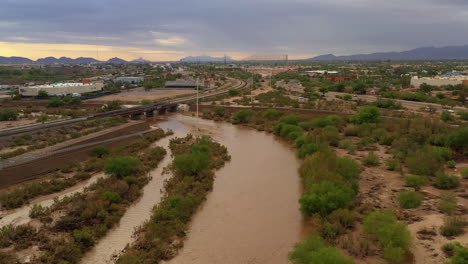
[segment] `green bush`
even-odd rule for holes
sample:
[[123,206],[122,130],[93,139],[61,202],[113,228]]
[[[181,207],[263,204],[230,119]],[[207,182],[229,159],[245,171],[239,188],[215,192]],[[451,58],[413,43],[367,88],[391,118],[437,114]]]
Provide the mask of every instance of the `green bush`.
[[377,154],[375,154],[372,150],[371,153],[370,151],[366,157],[365,157],[363,161],[363,165],[368,167],[377,166],[380,164],[380,160]]
[[401,165],[399,160],[397,159],[387,159],[385,163],[386,163],[387,169],[391,171],[399,171],[401,169]]
[[441,193],[441,195],[438,209],[445,214],[449,214],[449,215],[453,214],[457,207],[456,196],[453,192],[447,192],[449,191]]
[[383,257],[387,260],[391,262],[401,263],[408,254],[411,240],[411,234],[404,223],[398,222],[394,212],[386,210],[379,210],[371,213],[363,219],[365,233],[377,240],[384,250]]
[[107,191],[103,193],[103,199],[106,200],[107,200],[113,203],[121,203],[122,201],[122,199],[119,193]]
[[346,150],[351,154],[356,152],[357,148],[353,141],[348,139],[344,139],[340,141],[338,145],[340,149],[341,148]]
[[448,160],[450,161],[446,161],[448,162],[446,163],[448,168],[455,168],[456,166],[456,162],[453,160]]
[[449,122],[455,121],[455,117],[449,112],[447,111],[443,111],[440,118],[442,121]]
[[49,213],[49,209],[37,204],[34,204],[32,208],[30,210],[29,214],[30,218],[39,218],[47,216]]
[[374,106],[366,106],[361,108],[360,108],[357,115],[353,116],[351,119],[351,121],[358,124],[369,123],[377,123],[380,121],[381,113],[378,107]]
[[336,167],[338,175],[349,181],[358,179],[361,172],[360,166],[359,165],[354,159],[345,157],[341,157],[337,159],[337,165]]
[[59,107],[63,106],[65,104],[63,100],[61,98],[55,97],[50,99],[49,100],[47,106],[48,107],[56,108]]
[[120,178],[122,178],[126,176],[128,176],[136,172],[139,161],[136,159],[131,157],[125,156],[121,156],[119,157],[114,157],[107,160],[105,164],[104,169],[105,173],[112,175],[114,175]]
[[229,89],[228,94],[230,96],[238,96],[240,93],[240,91],[236,89]]
[[428,183],[428,179],[426,176],[416,175],[407,175],[405,178],[405,180],[406,186],[415,188],[415,190],[419,190],[421,186],[423,186],[427,184]]
[[220,117],[224,117],[226,114],[226,108],[221,106],[216,106],[218,107],[215,107],[214,111],[216,115]]
[[468,179],[468,168],[463,168],[462,170],[461,168],[460,174],[464,179]]
[[455,252],[453,256],[450,261],[446,264],[466,264],[468,261],[468,248],[464,247],[459,247],[455,249]]
[[458,187],[460,183],[459,184],[459,179],[457,176],[453,175],[448,175],[441,171],[442,172],[438,172],[435,180],[434,185],[436,188],[443,189],[452,189]]
[[179,155],[175,157],[173,162],[175,170],[182,175],[193,176],[197,175],[201,172],[209,167],[210,161],[210,157],[207,153],[201,152],[194,152],[192,153]]
[[103,146],[98,146],[94,148],[93,148],[90,153],[91,155],[96,157],[101,158],[108,155],[110,153],[109,149]]
[[295,264],[315,264],[313,263],[322,264],[352,264],[355,262],[349,258],[342,255],[339,250],[333,247],[326,247],[324,240],[320,236],[314,233],[302,242],[295,245],[294,249],[289,255],[289,259]]
[[426,148],[422,148],[415,151],[409,153],[405,161],[410,173],[419,175],[434,176],[437,171],[441,169],[442,165],[434,154],[430,149]]
[[337,209],[341,208],[345,208],[349,207],[352,203],[355,196],[354,190],[349,187],[345,185],[330,181],[323,181],[313,185],[311,187],[300,199],[301,209],[304,214],[309,216],[315,213],[318,213],[323,215],[327,215]]
[[308,155],[310,155],[318,151],[319,149],[318,144],[314,143],[309,143],[302,145],[299,150],[298,154],[299,158],[303,159]]
[[250,121],[254,115],[254,112],[250,110],[245,109],[241,109],[243,110],[240,110],[234,114],[234,118],[237,122],[242,123],[246,123]]
[[262,112],[262,117],[269,120],[275,120],[279,118],[282,114],[283,113],[278,110],[274,109],[269,109]]
[[17,120],[18,116],[18,113],[16,111],[9,109],[3,109],[5,110],[0,110],[0,121],[12,121]]
[[417,192],[411,191],[401,191],[398,196],[398,200],[401,207],[406,209],[419,207],[421,204],[423,199],[423,195]]
[[446,255],[450,256],[450,257],[454,255],[455,251],[459,248],[461,248],[463,247],[459,242],[455,241],[455,242],[444,244],[442,247],[442,249]]
[[286,124],[295,125],[297,126],[302,120],[303,122],[303,117],[302,117],[298,115],[293,114],[286,116],[280,119],[280,122]]
[[440,230],[442,235],[445,236],[449,237],[456,236],[460,235],[464,233],[464,228],[467,224],[466,220],[462,217],[458,216],[446,216],[444,219],[444,223]]
[[434,147],[432,148],[435,158],[438,160],[442,162],[451,160],[453,153],[452,155],[452,151],[450,148],[442,147]]

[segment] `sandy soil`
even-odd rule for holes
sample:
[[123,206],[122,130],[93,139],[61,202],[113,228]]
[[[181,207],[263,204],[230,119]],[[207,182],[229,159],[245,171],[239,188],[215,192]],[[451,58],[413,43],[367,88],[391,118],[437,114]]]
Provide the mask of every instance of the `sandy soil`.
[[124,102],[141,102],[141,100],[157,100],[169,97],[173,97],[183,95],[189,95],[197,93],[193,90],[172,89],[156,90],[154,89],[149,91],[145,91],[142,89],[134,89],[127,92],[123,91],[122,93],[110,95],[93,99],[88,100],[85,102],[96,103],[104,103],[117,100]]
[[21,120],[13,121],[4,121],[0,122],[0,129],[3,129],[15,127],[27,125],[36,123],[36,120],[22,119]]

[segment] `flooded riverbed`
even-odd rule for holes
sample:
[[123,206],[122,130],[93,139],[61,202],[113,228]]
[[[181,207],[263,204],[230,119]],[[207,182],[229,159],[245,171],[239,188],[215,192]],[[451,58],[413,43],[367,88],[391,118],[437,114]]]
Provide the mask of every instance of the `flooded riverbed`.
[[[287,263],[287,255],[293,245],[301,239],[303,225],[298,203],[301,190],[300,181],[297,170],[300,165],[292,149],[268,134],[249,129],[234,126],[230,124],[213,122],[175,114],[168,121],[159,123],[159,128],[175,130],[176,136],[183,136],[190,132],[194,134],[208,134],[227,147],[232,160],[216,173],[214,189],[193,219],[185,245],[176,258],[168,263],[174,264],[243,263]],[[162,175],[162,168],[171,162],[168,154],[158,168],[150,173],[153,178],[145,188],[142,198],[128,209],[118,226],[109,232],[83,260],[82,263],[112,263],[113,256],[124,248],[126,244],[133,241],[132,234],[134,229],[149,219],[152,207],[160,201],[163,182],[168,175]],[[169,137],[156,143],[167,148]]]
[[[288,263],[287,254],[295,243],[301,240],[303,225],[298,203],[301,191],[300,179],[298,175],[299,161],[291,148],[267,134],[250,129],[243,128],[224,123],[216,123],[202,120],[197,123],[203,130],[211,132],[216,140],[227,147],[232,159],[220,170],[216,172],[216,178],[213,191],[193,219],[184,247],[174,259],[167,263],[174,264],[201,264],[214,263],[237,264],[244,263],[255,264],[259,263],[280,264]],[[189,125],[198,122],[191,117],[176,116],[175,119]]]

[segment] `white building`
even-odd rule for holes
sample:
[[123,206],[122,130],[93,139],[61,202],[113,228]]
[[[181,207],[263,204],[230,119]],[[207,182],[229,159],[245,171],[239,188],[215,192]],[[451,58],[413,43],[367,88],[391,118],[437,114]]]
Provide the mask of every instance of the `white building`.
[[418,76],[414,76],[411,80],[411,86],[418,88],[422,85],[421,84],[425,83],[432,86],[456,85],[463,84],[468,85],[468,76],[446,77],[436,76],[438,77],[423,77],[419,78]]
[[104,84],[101,82],[94,83],[59,83],[53,84],[22,87],[19,89],[19,93],[23,96],[37,96],[41,90],[46,92],[50,96],[64,96],[76,94],[84,94],[84,93],[100,91],[103,89]]
[[139,83],[144,82],[144,78],[142,77],[119,77],[115,79],[114,80],[115,83],[119,82],[126,83],[136,84]]

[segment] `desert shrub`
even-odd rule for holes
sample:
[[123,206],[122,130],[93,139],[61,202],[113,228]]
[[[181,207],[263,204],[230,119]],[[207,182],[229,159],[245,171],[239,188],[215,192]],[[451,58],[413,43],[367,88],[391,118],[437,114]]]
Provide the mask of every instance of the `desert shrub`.
[[380,120],[381,113],[378,107],[374,106],[367,106],[360,108],[357,115],[351,117],[351,121],[358,124],[369,123],[378,123]]
[[280,130],[279,135],[283,137],[289,137],[289,136],[291,133],[296,134],[302,134],[303,132],[302,128],[299,127],[299,126],[287,124],[282,124]]
[[346,150],[350,153],[355,153],[357,149],[357,148],[353,141],[348,139],[344,139],[338,142],[340,143],[338,144],[339,148],[345,149]]
[[354,159],[345,157],[341,157],[337,159],[337,173],[344,178],[349,181],[350,180],[354,180],[358,179],[361,172],[360,166],[359,165]]
[[451,214],[456,210],[457,204],[456,199],[456,195],[452,192],[447,191],[442,193],[441,194],[439,205],[438,209],[445,214]]
[[288,115],[280,119],[280,122],[286,124],[295,125],[297,126],[302,120],[303,122],[303,117],[299,116],[300,115],[290,114],[292,115]]
[[466,220],[463,217],[459,216],[446,216],[444,219],[444,223],[441,227],[440,231],[443,236],[451,237],[460,235],[464,233],[464,228],[467,224]]
[[65,104],[63,100],[61,98],[55,97],[50,99],[49,100],[47,104],[47,107],[53,107],[51,108],[59,107],[63,106]]
[[466,264],[468,260],[468,248],[464,247],[459,247],[455,249],[455,253],[447,264]]
[[175,157],[173,162],[175,170],[179,173],[183,175],[189,176],[193,176],[197,175],[201,172],[209,167],[210,162],[210,158],[208,154],[203,152],[194,152],[192,153],[179,155]]
[[269,120],[275,120],[279,118],[282,114],[282,112],[278,110],[274,109],[269,109],[262,112],[262,117]]
[[104,167],[104,171],[108,174],[118,176],[116,177],[122,178],[126,176],[128,176],[136,172],[139,161],[136,159],[131,157],[125,156],[122,156],[118,157],[114,157],[107,160]]
[[370,151],[366,157],[365,157],[363,161],[363,165],[368,167],[377,166],[380,164],[380,160],[377,154],[375,154],[372,150],[371,153]]
[[468,168],[463,168],[462,170],[461,168],[460,175],[465,179],[467,179],[468,177]]
[[0,121],[12,121],[17,120],[18,116],[18,113],[15,111],[11,109],[3,109],[5,110],[0,110]]
[[458,128],[453,130],[449,133],[449,134],[446,139],[445,144],[450,147],[454,150],[461,153],[466,153],[468,150],[468,126],[462,126]]
[[317,143],[306,143],[308,144],[303,144],[300,148],[298,154],[299,158],[303,159],[308,155],[310,155],[318,151],[319,149],[319,147]]
[[415,190],[419,190],[421,186],[423,186],[427,184],[428,183],[428,179],[427,176],[415,175],[407,175],[405,178],[405,182],[406,186],[415,188]]
[[230,96],[238,96],[240,93],[240,91],[236,89],[229,89],[228,94]]
[[449,112],[447,111],[443,111],[441,114],[440,119],[443,121],[447,122],[451,122],[455,121],[455,117]]
[[454,255],[455,251],[459,248],[461,248],[463,247],[459,242],[455,241],[455,242],[444,244],[442,247],[442,249],[446,255],[450,256],[450,257]]
[[112,192],[108,191],[103,193],[103,199],[106,200],[107,200],[113,203],[121,203],[122,201],[122,199],[119,193],[115,192]]
[[352,203],[355,196],[354,190],[349,187],[345,185],[330,181],[323,181],[313,185],[311,187],[300,199],[301,209],[304,214],[309,216],[315,213],[326,215],[337,209],[341,208],[345,208],[349,207]]
[[30,218],[39,218],[47,216],[49,213],[49,209],[42,206],[38,204],[34,204],[32,208],[30,210],[29,214]]
[[459,184],[459,179],[457,176],[453,175],[448,175],[443,172],[444,171],[438,171],[436,177],[434,184],[435,187],[441,189],[452,189],[458,187],[460,183]]
[[226,108],[221,106],[216,106],[218,107],[215,107],[214,111],[216,115],[220,117],[224,117],[226,114]]
[[405,162],[410,172],[410,173],[420,175],[432,176],[441,168],[441,164],[436,157],[433,152],[426,148],[422,148],[420,149],[409,153],[405,160]]
[[449,148],[443,147],[439,147],[435,146],[437,147],[433,147],[432,150],[436,159],[442,162],[450,160],[452,157],[452,150]]
[[322,127],[321,134],[322,139],[327,141],[330,145],[334,146],[338,146],[341,137],[338,130],[335,126],[327,126],[323,128]]
[[416,208],[420,206],[422,202],[423,198],[423,195],[417,192],[411,191],[401,191],[398,195],[398,200],[401,207],[406,209],[411,208]]
[[446,163],[448,168],[455,168],[456,166],[456,162],[453,160],[448,160],[450,161],[446,161],[448,162]]
[[234,119],[239,123],[246,123],[250,121],[254,115],[254,112],[250,110],[245,109],[241,109],[243,110],[240,110],[235,113],[234,114]]
[[339,250],[333,247],[327,247],[324,241],[318,234],[314,233],[301,243],[296,244],[293,250],[289,255],[289,259],[295,264],[311,264],[315,263],[320,264],[352,264],[355,262],[349,258],[342,255]]
[[152,101],[148,99],[145,99],[141,100],[140,104],[143,105],[148,105],[152,103]]
[[109,149],[103,146],[98,146],[94,148],[90,151],[90,153],[91,155],[96,157],[101,158],[109,154],[110,153]]
[[401,169],[401,165],[399,160],[397,159],[387,159],[385,163],[386,163],[387,169],[391,171],[399,171]]
[[379,210],[371,213],[363,219],[365,233],[377,240],[384,250],[383,253],[383,257],[387,260],[391,262],[401,263],[406,257],[409,250],[411,238],[411,234],[404,223],[398,222],[394,212],[386,210]]

